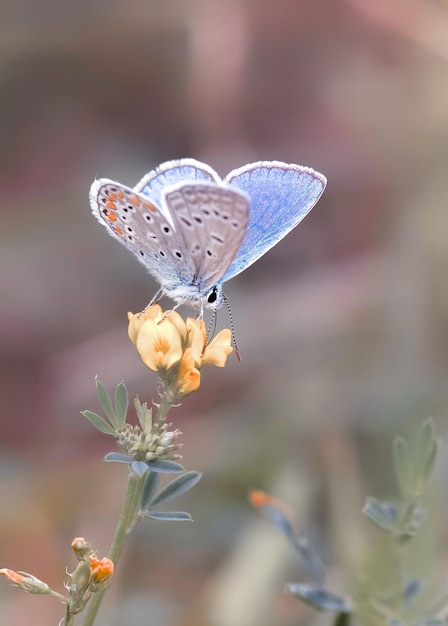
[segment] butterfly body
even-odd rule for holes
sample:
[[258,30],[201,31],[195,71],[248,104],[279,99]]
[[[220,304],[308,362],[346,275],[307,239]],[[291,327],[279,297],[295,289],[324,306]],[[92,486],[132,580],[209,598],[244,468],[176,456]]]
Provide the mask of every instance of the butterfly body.
[[92,184],[90,195],[92,212],[114,237],[134,253],[161,285],[161,291],[180,304],[189,303],[201,310],[205,307],[215,309],[222,304],[222,284],[248,267],[294,228],[315,204],[325,188],[326,178],[310,168],[278,162],[261,162],[250,164],[233,171],[222,181],[210,167],[193,159],[182,159],[163,164],[145,176],[133,189],[107,179],[99,179]]

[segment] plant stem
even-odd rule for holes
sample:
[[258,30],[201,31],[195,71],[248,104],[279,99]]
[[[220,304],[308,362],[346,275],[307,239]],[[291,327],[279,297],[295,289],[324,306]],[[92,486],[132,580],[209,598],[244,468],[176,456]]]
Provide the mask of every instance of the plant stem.
[[[127,534],[134,524],[136,511],[138,507],[142,489],[144,484],[146,474],[138,475],[131,470],[128,479],[125,497],[113,540],[111,546],[108,557],[116,564],[122,551]],[[83,626],[92,626],[94,622],[106,590],[95,593],[88,605],[83,622]]]

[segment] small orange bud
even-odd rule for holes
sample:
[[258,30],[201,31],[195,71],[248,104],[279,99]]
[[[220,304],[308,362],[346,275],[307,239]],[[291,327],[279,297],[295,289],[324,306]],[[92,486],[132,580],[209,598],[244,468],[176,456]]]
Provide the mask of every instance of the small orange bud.
[[71,546],[78,560],[79,561],[83,560],[88,554],[92,553],[92,545],[82,537],[75,537],[72,541]]
[[114,564],[110,559],[106,557],[99,559],[95,556],[92,556],[90,562],[90,574],[91,572],[90,590],[94,592],[105,589],[110,585],[114,571]]
[[48,594],[52,592],[49,586],[45,583],[32,575],[25,572],[17,572],[4,567],[3,569],[0,569],[0,574],[5,575],[12,585],[26,592],[37,594]]

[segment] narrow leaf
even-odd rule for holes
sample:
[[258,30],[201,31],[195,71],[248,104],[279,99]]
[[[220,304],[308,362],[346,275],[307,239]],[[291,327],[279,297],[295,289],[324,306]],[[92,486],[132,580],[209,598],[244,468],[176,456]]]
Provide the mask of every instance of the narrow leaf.
[[150,507],[154,508],[165,502],[169,501],[191,489],[201,478],[202,474],[194,471],[189,471],[175,478],[161,490],[155,498],[150,503]]
[[128,392],[126,386],[122,380],[117,386],[115,394],[115,414],[117,422],[117,428],[123,428],[126,418],[129,404],[128,397]]
[[396,477],[399,489],[402,495],[404,496],[408,495],[410,486],[410,480],[411,476],[410,471],[410,456],[409,447],[406,441],[400,436],[396,436],[393,443],[393,457]]
[[152,408],[148,408],[146,402],[142,405],[137,395],[134,401],[135,410],[141,427],[144,432],[150,432],[152,425]]
[[165,512],[167,513],[159,512],[145,512],[144,517],[150,518],[155,520],[164,521],[193,521],[189,513],[183,512]]
[[364,506],[362,513],[368,517],[379,527],[389,532],[394,532],[396,529],[398,508],[395,503],[381,501],[373,497],[368,497]]
[[440,448],[440,442],[438,438],[434,443],[432,451],[429,454],[426,460],[426,464],[422,467],[422,479],[425,485],[429,481],[432,475],[433,471],[438,455]]
[[420,494],[425,486],[424,483],[423,476],[429,460],[433,457],[435,453],[434,449],[437,441],[433,419],[431,418],[426,418],[422,423],[418,431],[414,452],[413,475],[413,488],[415,493]]
[[290,583],[285,588],[286,593],[293,595],[316,609],[323,611],[333,611],[346,613],[352,610],[351,604],[343,598],[332,593],[323,588],[315,587],[306,584]]
[[111,400],[109,395],[103,384],[97,378],[96,382],[97,392],[101,406],[107,418],[108,418],[112,425],[116,426],[116,419]]
[[260,507],[259,508],[260,512],[295,545],[296,537],[289,519],[283,510],[270,501],[269,502]]
[[185,471],[183,466],[176,462],[168,460],[161,460],[157,461],[153,461],[147,462],[149,469],[155,472],[171,474],[172,473],[180,473]]
[[131,464],[133,463],[133,459],[123,454],[115,452],[112,452],[105,455],[104,460],[106,462],[113,462],[127,464]]
[[148,509],[151,501],[153,497],[157,490],[160,483],[160,474],[156,473],[157,472],[148,471],[143,488],[140,500],[140,509]]
[[105,434],[111,435],[115,435],[115,431],[113,427],[103,418],[97,414],[89,410],[85,410],[80,413],[87,418],[96,429]]

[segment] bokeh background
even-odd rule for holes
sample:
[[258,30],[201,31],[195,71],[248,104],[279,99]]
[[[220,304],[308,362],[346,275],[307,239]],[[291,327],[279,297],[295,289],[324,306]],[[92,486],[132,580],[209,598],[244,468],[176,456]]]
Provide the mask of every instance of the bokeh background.
[[[448,5],[434,0],[107,0],[4,0],[0,5],[0,203],[1,207],[0,440],[0,566],[32,572],[61,591],[66,569],[74,565],[69,541],[80,534],[91,540],[102,555],[108,550],[126,479],[124,467],[101,464],[112,442],[92,428],[79,412],[86,408],[99,410],[94,381],[96,374],[111,391],[122,378],[143,401],[157,398],[157,381],[139,360],[127,337],[127,311],[142,310],[157,287],[134,257],[110,238],[89,213],[88,190],[93,178],[104,176],[132,185],[163,160],[189,156],[208,162],[221,174],[250,161],[275,159],[312,166],[328,176],[325,195],[300,227],[227,287],[242,363],[231,357],[224,371],[210,367],[200,389],[171,415],[184,434],[185,466],[204,472],[203,480],[181,503],[195,518],[194,524],[148,522],[139,526],[127,545],[98,624],[178,626],[288,626],[317,620],[314,613],[281,592],[284,582],[304,578],[284,539],[248,506],[247,489],[260,487],[291,504],[329,566],[331,589],[348,595],[381,537],[360,514],[365,496],[394,497],[397,491],[391,476],[391,440],[394,433],[411,434],[423,418],[432,413],[439,434],[447,440],[448,308]],[[429,580],[446,571],[447,447],[443,448],[434,486],[433,532],[427,537],[421,565]],[[1,623],[10,626],[56,624],[63,613],[55,600],[20,593],[0,584]]]

